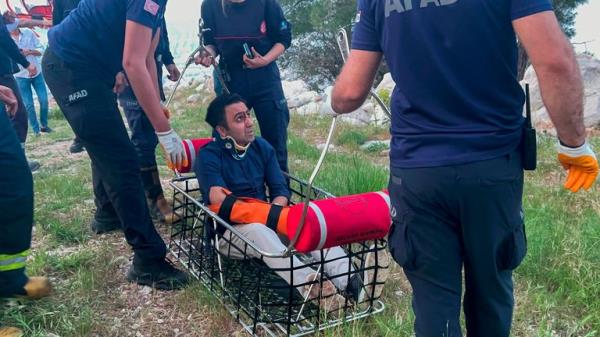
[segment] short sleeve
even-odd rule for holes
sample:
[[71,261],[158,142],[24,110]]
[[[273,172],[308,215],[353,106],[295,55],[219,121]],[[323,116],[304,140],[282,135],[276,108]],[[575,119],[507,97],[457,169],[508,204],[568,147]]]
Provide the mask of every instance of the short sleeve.
[[544,11],[548,11],[553,9],[552,5],[549,0],[511,0],[511,20],[514,20],[531,15]]
[[227,188],[227,186],[221,174],[221,163],[219,158],[210,148],[202,148],[199,153],[197,161],[194,166],[194,170],[206,203],[209,203],[209,193],[211,188],[217,186]]
[[154,31],[160,24],[164,11],[164,6],[160,0],[127,0],[127,4],[126,19],[135,22],[152,29]]
[[290,47],[292,38],[292,34],[291,25],[286,19],[284,15],[280,5],[274,0],[268,0],[266,4],[266,15],[267,33],[271,41],[275,43],[281,43],[286,49]]
[[201,15],[203,23],[203,30],[202,34],[205,45],[217,45],[214,38],[215,24],[214,14],[212,11],[212,0],[203,0],[201,7]]
[[371,0],[359,0],[357,12],[355,20],[355,24],[352,36],[352,43],[351,45],[352,49],[356,49],[370,51],[382,51],[380,43],[380,34],[376,24],[376,12],[375,1]]

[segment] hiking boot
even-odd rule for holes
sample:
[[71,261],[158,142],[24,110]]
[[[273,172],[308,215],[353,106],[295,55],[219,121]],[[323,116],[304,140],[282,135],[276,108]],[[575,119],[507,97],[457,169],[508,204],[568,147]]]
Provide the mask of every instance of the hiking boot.
[[82,143],[76,140],[75,139],[71,145],[70,145],[69,149],[70,153],[75,154],[84,151],[84,147]]
[[[5,298],[23,298],[35,300],[48,296],[51,292],[52,288],[51,284],[46,277],[26,277],[21,269],[21,272],[15,271],[5,272],[8,273],[13,272],[14,277],[10,277],[7,281],[6,277],[3,281],[3,287],[0,292],[0,297]],[[4,284],[5,281],[8,284]]]
[[127,281],[134,282],[143,285],[149,286],[161,290],[176,290],[186,286],[189,281],[189,279],[186,273],[174,267],[172,263],[166,259],[158,260],[148,263],[142,262],[136,263],[134,258],[134,262],[129,269],[127,273]]
[[24,336],[24,335],[23,331],[17,328],[13,327],[0,327],[0,337],[20,337]]
[[320,279],[320,275],[316,273],[312,273],[307,277],[306,281],[308,284],[304,285],[303,294],[304,298],[308,300],[314,300],[319,307],[327,313],[333,312],[344,306],[345,298],[338,293],[334,284],[329,280],[324,280],[321,284]]
[[31,160],[28,160],[28,165],[32,173],[38,170],[40,167],[41,166],[39,162]]
[[52,286],[48,278],[44,277],[29,277],[27,282],[24,287],[25,293],[25,297],[29,299],[39,299],[48,296],[52,290]]
[[54,131],[54,130],[47,126],[43,126],[40,128],[40,132],[46,133],[50,133]]
[[173,211],[171,207],[162,194],[156,200],[150,203],[150,211],[153,221],[159,221],[166,224],[170,225],[174,223],[180,219]]
[[357,303],[372,299],[376,299],[380,297],[385,283],[389,275],[390,257],[386,250],[377,250],[376,246],[372,245],[369,250],[360,267],[350,279],[345,292]]
[[96,234],[103,234],[122,229],[121,221],[117,218],[110,218],[94,217],[90,224],[91,230]]

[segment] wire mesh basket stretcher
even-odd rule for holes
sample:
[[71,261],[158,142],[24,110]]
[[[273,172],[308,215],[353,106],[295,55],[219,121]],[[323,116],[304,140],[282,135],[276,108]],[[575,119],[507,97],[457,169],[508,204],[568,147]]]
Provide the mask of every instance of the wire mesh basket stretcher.
[[[252,241],[238,231],[235,226],[226,222],[204,205],[197,180],[192,176],[173,178],[170,184],[174,189],[173,208],[180,219],[171,228],[169,248],[171,256],[177,260],[218,299],[249,334],[256,336],[302,336],[338,326],[346,322],[358,320],[383,311],[385,307],[379,296],[386,279],[377,275],[387,275],[389,265],[369,264],[366,260],[386,254],[387,243],[385,239],[373,240],[343,245],[344,256],[329,256],[328,248],[307,254],[292,252],[273,253],[263,251]],[[344,280],[346,284],[358,275],[363,279],[368,274],[371,280],[362,283],[362,290],[367,295],[357,300],[341,289],[325,292],[321,286],[325,280]],[[333,198],[330,194],[290,175],[291,203],[302,201],[310,191],[311,200]],[[270,258],[289,258],[289,268],[275,270],[267,266],[263,261]],[[293,270],[308,267],[317,272],[309,280],[293,280]],[[328,263],[343,260],[348,267],[332,275],[327,273]],[[290,273],[291,284],[280,277],[280,273]],[[311,296],[302,296],[297,289],[307,289]],[[302,266],[293,263],[294,256],[303,262]],[[224,226],[225,234],[218,230],[218,226]],[[314,295],[310,291],[314,287],[318,293]],[[337,299],[336,305],[327,305]]]

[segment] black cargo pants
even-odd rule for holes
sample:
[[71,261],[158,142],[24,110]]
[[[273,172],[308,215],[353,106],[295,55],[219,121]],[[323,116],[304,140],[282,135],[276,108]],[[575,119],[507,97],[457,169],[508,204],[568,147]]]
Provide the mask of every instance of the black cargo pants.
[[526,241],[522,209],[523,173],[519,151],[498,158],[455,166],[408,169],[392,169],[389,188],[392,205],[393,225],[389,235],[390,250],[394,258],[402,267],[413,289],[413,309],[416,315],[415,326],[416,337],[462,337],[459,318],[461,305],[463,267],[465,279],[464,308],[466,320],[466,329],[469,337],[509,337],[514,302],[513,295],[512,270],[520,264],[526,253]]
[[91,160],[97,209],[97,214],[108,217],[115,214],[122,224],[125,237],[135,252],[135,261],[163,259],[166,254],[166,247],[153,225],[145,198],[140,172],[140,165],[134,148],[129,138],[117,105],[116,97],[110,84],[100,81],[98,74],[91,69],[76,68],[65,63],[48,48],[45,52],[42,63],[46,81],[52,93],[70,125],[87,150]]

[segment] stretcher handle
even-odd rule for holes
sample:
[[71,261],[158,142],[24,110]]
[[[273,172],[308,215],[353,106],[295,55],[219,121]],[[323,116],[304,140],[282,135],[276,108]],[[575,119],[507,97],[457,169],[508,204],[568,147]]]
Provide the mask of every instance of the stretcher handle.
[[186,61],[186,62],[178,80],[175,85],[173,90],[167,100],[164,106],[168,108],[174,96],[185,73],[189,66],[193,63],[195,54],[199,52],[201,47],[197,47],[190,55]]
[[[346,62],[350,53],[349,41],[345,27],[343,27],[338,30],[336,37],[337,44],[344,63]],[[382,109],[383,111],[388,117],[391,121],[391,113],[388,107],[378,95],[372,87],[369,92],[370,96],[375,99],[375,100]]]
[[309,206],[313,183],[316,177],[322,166],[325,157],[329,149],[335,128],[337,119],[336,115],[332,120],[326,142],[319,159],[308,181],[307,190],[305,194],[303,207],[302,212],[296,232],[293,238],[290,242],[283,254],[284,256],[288,256],[293,253],[293,248],[297,242],[304,226]]

